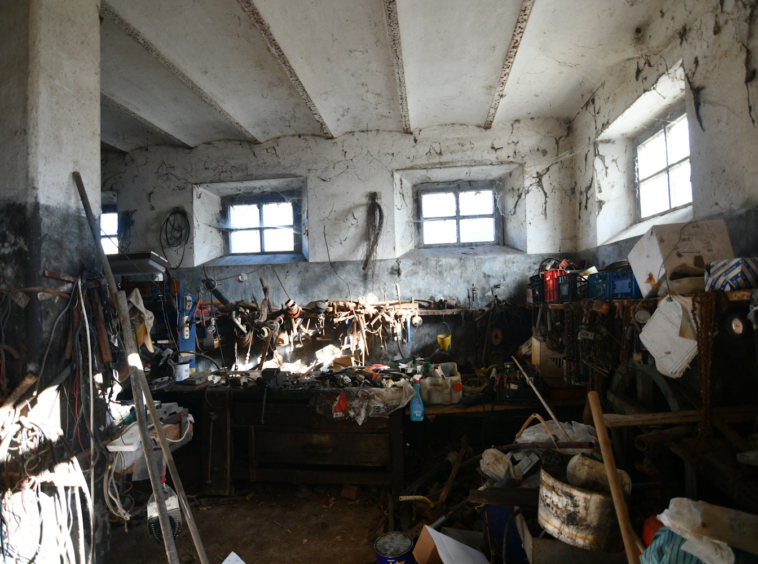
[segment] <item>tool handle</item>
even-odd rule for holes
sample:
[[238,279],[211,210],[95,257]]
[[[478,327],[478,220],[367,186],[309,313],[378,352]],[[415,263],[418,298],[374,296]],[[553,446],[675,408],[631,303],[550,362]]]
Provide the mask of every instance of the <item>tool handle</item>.
[[632,564],[639,564],[639,557],[636,545],[637,538],[631,524],[626,503],[607,431],[599,398],[597,392],[593,391],[588,394],[588,398],[593,417],[610,488],[623,539],[628,562]]

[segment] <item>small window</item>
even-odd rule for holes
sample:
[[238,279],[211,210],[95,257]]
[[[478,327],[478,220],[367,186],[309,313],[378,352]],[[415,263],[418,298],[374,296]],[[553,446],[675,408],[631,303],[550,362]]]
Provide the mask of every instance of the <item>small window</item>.
[[636,143],[637,178],[640,218],[644,219],[692,203],[692,190],[690,178],[690,155],[688,125],[686,115],[681,115],[673,120],[666,120],[660,125],[645,133]]
[[100,215],[101,243],[105,254],[119,254],[118,239],[118,213],[114,212],[105,212]]
[[417,201],[419,225],[419,246],[457,245],[464,244],[498,244],[501,240],[499,215],[496,211],[494,189],[472,188],[463,183],[452,183],[451,189],[424,189],[423,184],[417,195]]
[[290,199],[284,195],[278,194],[259,198],[238,198],[226,200],[224,207],[228,220],[228,250],[230,254],[247,254],[300,253],[301,243],[299,224],[300,220],[299,204],[297,199]]

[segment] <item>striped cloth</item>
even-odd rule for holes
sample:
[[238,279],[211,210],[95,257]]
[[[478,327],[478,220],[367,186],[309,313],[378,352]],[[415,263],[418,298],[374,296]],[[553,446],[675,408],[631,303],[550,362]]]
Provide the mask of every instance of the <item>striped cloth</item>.
[[[704,564],[702,560],[682,550],[681,547],[687,540],[664,526],[657,531],[650,546],[641,554],[640,559],[641,564]],[[758,556],[747,553],[738,549],[733,549],[735,556],[735,564],[758,564]]]

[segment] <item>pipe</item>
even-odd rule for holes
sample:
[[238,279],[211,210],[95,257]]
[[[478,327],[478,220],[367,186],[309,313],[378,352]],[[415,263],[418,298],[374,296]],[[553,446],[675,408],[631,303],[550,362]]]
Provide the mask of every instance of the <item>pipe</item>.
[[432,483],[441,476],[452,470],[453,466],[458,455],[456,452],[450,452],[444,461],[439,464],[426,474],[421,477],[403,491],[400,495],[401,497],[415,495],[417,491]]

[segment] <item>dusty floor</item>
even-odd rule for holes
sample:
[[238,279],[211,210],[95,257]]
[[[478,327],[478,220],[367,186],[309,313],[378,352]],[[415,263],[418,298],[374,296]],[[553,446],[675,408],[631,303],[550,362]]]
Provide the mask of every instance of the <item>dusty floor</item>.
[[[284,563],[365,564],[377,562],[372,544],[384,515],[380,501],[386,493],[381,489],[361,488],[356,502],[340,497],[342,486],[300,486],[280,484],[262,484],[255,487],[251,499],[247,502],[245,492],[233,498],[207,498],[207,507],[195,507],[193,511],[209,560],[213,564],[221,563],[234,550],[246,564]],[[150,540],[146,524],[142,524],[125,533],[122,525],[113,527],[111,533],[111,551],[113,564],[141,564],[166,562],[164,548]],[[191,537],[185,525],[177,540],[177,546],[181,561],[186,564],[197,562]]]

